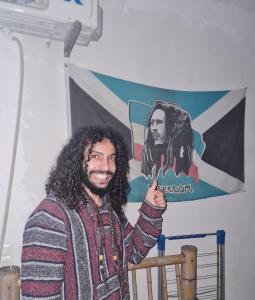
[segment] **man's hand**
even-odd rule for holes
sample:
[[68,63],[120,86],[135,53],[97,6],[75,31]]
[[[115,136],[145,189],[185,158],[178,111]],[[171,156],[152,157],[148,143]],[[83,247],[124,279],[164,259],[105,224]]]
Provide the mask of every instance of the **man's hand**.
[[154,179],[154,180],[151,187],[149,188],[145,197],[145,200],[155,206],[162,208],[166,207],[166,199],[164,194],[161,190],[157,189],[157,180]]

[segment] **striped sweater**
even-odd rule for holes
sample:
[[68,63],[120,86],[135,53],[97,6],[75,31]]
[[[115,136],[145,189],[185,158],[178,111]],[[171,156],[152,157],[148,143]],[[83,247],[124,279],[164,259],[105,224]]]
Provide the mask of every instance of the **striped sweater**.
[[128,262],[137,264],[146,256],[150,248],[154,246],[161,232],[163,209],[155,207],[146,202],[142,204],[138,221],[134,227],[125,218],[121,225],[116,214],[114,214],[114,220],[117,243],[122,257],[122,283],[122,289],[120,294],[119,274],[115,264],[112,259],[111,237],[108,209],[106,204],[100,209],[105,235],[105,260],[103,268],[99,268],[97,238],[97,228],[95,208],[89,203],[84,207],[81,201],[79,213],[68,208],[53,198],[45,198],[29,218],[26,224],[23,239],[21,274],[22,285],[21,283],[22,300],[36,299],[41,300],[60,300],[121,299],[129,299],[128,272]]

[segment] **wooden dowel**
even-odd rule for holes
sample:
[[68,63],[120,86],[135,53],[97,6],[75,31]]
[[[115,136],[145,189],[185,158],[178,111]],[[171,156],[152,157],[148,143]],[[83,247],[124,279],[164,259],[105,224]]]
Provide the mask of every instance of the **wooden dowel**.
[[152,279],[151,272],[151,268],[147,268],[146,270],[147,276],[147,282],[148,296],[148,300],[153,300],[152,285]]
[[167,284],[166,273],[165,266],[162,266],[161,268],[162,280],[162,284],[163,296],[163,300],[167,300],[168,299],[168,295]]
[[183,255],[179,254],[180,255],[171,255],[159,257],[150,257],[145,259],[138,265],[134,265],[130,263],[128,264],[128,268],[129,270],[140,269],[151,267],[156,267],[165,265],[169,265],[180,264],[185,262],[185,259]]
[[134,300],[138,300],[137,284],[136,277],[136,271],[134,270],[131,271],[132,277],[132,282],[133,298]]
[[176,278],[177,294],[178,300],[182,300],[181,289],[181,282],[180,273],[180,269],[179,264],[176,264],[175,266]]
[[197,248],[193,246],[181,246],[181,251],[185,258],[185,263],[182,264],[181,271],[181,278],[182,296],[182,300],[195,300],[196,298],[196,293],[197,261]]

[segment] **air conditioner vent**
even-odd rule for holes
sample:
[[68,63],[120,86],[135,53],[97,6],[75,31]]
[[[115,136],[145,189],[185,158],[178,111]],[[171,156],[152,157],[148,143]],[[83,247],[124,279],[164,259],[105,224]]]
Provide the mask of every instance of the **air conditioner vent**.
[[84,46],[88,45],[90,41],[96,41],[102,36],[102,25],[103,13],[101,8],[98,4],[98,0],[77,0],[73,1],[57,0],[4,0],[0,0],[0,29],[8,29],[12,32],[31,35],[51,40],[63,41],[64,45],[73,45],[73,43]]
[[43,10],[48,9],[49,5],[49,0],[0,0],[0,2],[4,2],[14,4],[16,5],[28,7],[40,10]]

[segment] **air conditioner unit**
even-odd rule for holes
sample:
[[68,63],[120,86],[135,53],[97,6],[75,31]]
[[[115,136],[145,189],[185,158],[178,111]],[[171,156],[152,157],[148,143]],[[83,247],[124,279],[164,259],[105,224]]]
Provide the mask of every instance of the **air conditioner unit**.
[[98,0],[15,0],[0,0],[0,28],[7,28],[15,32],[31,35],[44,38],[48,40],[53,40],[62,41],[65,43],[65,56],[69,56],[71,53],[66,53],[72,49],[74,43],[80,45],[87,46],[90,41],[97,41],[102,34],[102,9],[98,4]]

